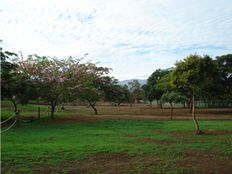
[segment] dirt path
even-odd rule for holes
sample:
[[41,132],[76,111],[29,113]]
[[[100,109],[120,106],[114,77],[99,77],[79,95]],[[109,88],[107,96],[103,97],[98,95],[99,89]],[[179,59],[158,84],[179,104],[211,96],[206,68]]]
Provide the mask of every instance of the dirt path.
[[[73,116],[61,117],[57,118],[52,122],[59,123],[66,123],[77,122],[86,123],[90,123],[112,119],[119,120],[170,120],[169,116],[161,116],[143,115],[102,115],[84,116],[80,116],[76,115],[78,116]],[[232,120],[232,117],[228,116],[223,116],[225,117],[199,117],[199,119],[210,120]],[[172,119],[175,120],[189,120],[193,119],[190,117],[180,116],[176,116]]]

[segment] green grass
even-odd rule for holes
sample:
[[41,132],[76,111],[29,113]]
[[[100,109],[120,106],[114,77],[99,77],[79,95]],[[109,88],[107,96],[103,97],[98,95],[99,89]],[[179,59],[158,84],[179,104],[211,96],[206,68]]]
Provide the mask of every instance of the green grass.
[[[32,117],[37,118],[37,108],[41,107],[41,120],[35,120],[29,123],[18,122],[13,128],[1,134],[1,151],[2,173],[72,173],[69,164],[81,161],[87,158],[91,158],[98,154],[117,154],[121,153],[141,158],[135,158],[131,169],[125,170],[125,173],[143,173],[148,167],[151,173],[162,173],[179,174],[183,173],[190,174],[201,173],[200,169],[176,166],[177,160],[182,160],[187,158],[186,151],[191,150],[198,152],[204,152],[203,157],[207,154],[215,155],[211,158],[219,158],[225,161],[232,158],[232,118],[231,109],[204,109],[198,110],[198,117],[205,116],[200,122],[200,128],[209,134],[198,136],[194,134],[194,126],[192,120],[169,120],[169,109],[161,109],[145,107],[120,107],[98,106],[100,116],[93,116],[93,110],[84,106],[66,106],[64,111],[61,110],[55,113],[56,120],[51,120],[48,111],[48,106],[44,105],[29,104],[27,105],[19,105],[21,117]],[[119,120],[114,115],[119,115],[127,117],[127,115],[138,116],[144,115],[163,116],[168,120],[162,121],[156,120],[130,120]],[[7,101],[2,101],[1,106],[1,117],[3,120],[8,118],[14,114],[11,102]],[[89,168],[87,173],[101,173],[105,171],[99,167],[99,164],[89,163],[87,167]],[[174,112],[174,119],[177,115],[185,119],[190,116],[188,109],[176,109]],[[161,160],[155,162],[148,166],[142,161],[145,155],[155,157]],[[61,122],[68,117],[72,122]],[[106,121],[102,115],[109,116]],[[205,120],[210,119],[220,118],[217,120]],[[87,118],[87,122],[82,120]],[[61,166],[66,164],[66,168]],[[1,129],[5,130],[7,126]]]
[[[123,152],[131,155],[135,154],[137,155],[150,154],[159,156],[164,159],[177,158],[183,156],[184,149],[194,149],[206,151],[216,151],[225,156],[232,156],[232,134],[212,135],[195,136],[193,132],[194,129],[192,121],[151,121],[121,120],[111,120],[92,123],[76,123],[56,124],[48,120],[42,120],[29,123],[21,123],[10,130],[2,134],[2,168],[9,171],[17,171],[15,167],[20,166],[22,170],[29,171],[36,165],[43,166],[49,164],[58,164],[64,161],[75,160],[79,160],[87,156],[91,156],[98,153],[114,153]],[[232,130],[232,121],[201,121],[201,126],[203,130],[209,129],[215,131]],[[173,131],[187,132],[180,137],[173,134]],[[152,141],[142,141],[147,139]]]

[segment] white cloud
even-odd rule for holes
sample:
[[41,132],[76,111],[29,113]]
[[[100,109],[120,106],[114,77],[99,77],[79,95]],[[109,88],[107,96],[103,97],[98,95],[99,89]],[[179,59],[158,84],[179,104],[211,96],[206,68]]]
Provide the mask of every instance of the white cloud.
[[115,70],[111,73],[118,78],[132,78],[146,76],[150,75],[156,68],[167,68],[174,65],[177,59],[181,59],[185,56],[191,53],[207,53],[213,56],[232,52],[232,2],[229,0],[216,1],[204,0],[192,0],[188,1],[182,0],[139,0],[135,1],[131,0],[112,0],[108,1],[100,0],[70,0],[62,1],[52,0],[48,1],[44,0],[40,1],[30,0],[0,0],[0,38],[4,41],[3,45],[5,49],[16,51],[23,51],[24,54],[30,54],[35,53],[45,55],[57,56],[74,55],[80,57],[86,53],[90,53],[90,58],[94,61],[100,61],[102,65],[107,65]]

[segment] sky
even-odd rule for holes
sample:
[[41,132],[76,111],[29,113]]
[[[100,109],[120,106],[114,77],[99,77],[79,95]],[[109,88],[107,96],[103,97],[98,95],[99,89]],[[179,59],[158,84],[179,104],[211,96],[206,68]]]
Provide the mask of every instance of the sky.
[[113,69],[110,74],[120,80],[135,78],[144,79],[157,69],[161,69],[173,67],[177,61],[184,59],[188,54],[207,54],[213,57],[220,55],[232,53],[232,0],[124,0],[20,0],[0,0],[0,38],[2,41],[1,46],[4,50],[17,52],[22,51],[24,56],[35,53],[39,55],[52,56],[60,58],[71,56],[81,57],[87,53],[86,60],[90,60],[100,66],[105,66]]

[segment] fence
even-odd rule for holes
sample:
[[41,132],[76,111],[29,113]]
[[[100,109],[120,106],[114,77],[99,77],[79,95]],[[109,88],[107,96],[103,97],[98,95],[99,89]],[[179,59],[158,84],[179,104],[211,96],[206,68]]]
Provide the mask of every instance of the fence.
[[200,101],[196,101],[196,107],[201,108],[232,108],[232,101],[228,100],[214,100],[204,101],[198,100]]

